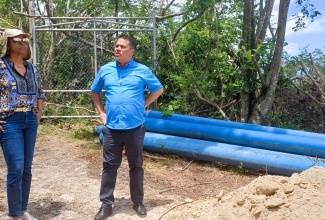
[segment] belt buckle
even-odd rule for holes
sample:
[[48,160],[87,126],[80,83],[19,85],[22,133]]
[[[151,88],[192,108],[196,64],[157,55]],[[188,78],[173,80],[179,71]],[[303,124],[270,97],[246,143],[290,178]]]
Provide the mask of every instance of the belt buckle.
[[30,111],[33,109],[29,107],[19,107],[21,108],[16,108],[16,112],[25,112]]

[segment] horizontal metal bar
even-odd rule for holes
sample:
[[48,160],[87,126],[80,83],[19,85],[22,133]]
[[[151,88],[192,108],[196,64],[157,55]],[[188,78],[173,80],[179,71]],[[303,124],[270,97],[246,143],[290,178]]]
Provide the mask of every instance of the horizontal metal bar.
[[92,90],[44,90],[42,91],[47,93],[54,92],[52,93],[56,92],[89,92]]
[[73,24],[77,24],[87,22],[94,22],[92,21],[85,20],[83,21],[75,21],[71,22],[59,23],[46,25],[42,25],[35,27],[38,28],[53,27],[64,25]]
[[117,24],[127,26],[145,28],[149,28],[154,27],[149,25],[148,26],[133,24],[129,24],[120,22],[106,21],[97,21],[96,25],[97,24],[99,23],[97,22],[112,24]]
[[98,25],[102,25],[100,23],[117,24],[125,26],[144,28],[150,28],[153,26],[147,25],[148,26],[143,25],[131,24],[120,22],[101,20],[81,20],[83,21],[79,21],[67,22],[59,23],[44,25],[37,26],[36,29],[38,29],[50,27],[54,27],[67,25],[72,24],[90,23],[94,23]]
[[58,28],[52,29],[54,28],[48,28],[42,29],[34,28],[38,31],[113,31],[111,32],[116,31],[140,31],[138,32],[145,31],[154,31],[154,29],[96,29],[98,28],[94,29],[67,29],[61,28],[63,29]]
[[86,116],[88,115],[82,116],[47,116],[43,115],[42,118],[99,118],[99,116],[92,116],[90,115]]
[[112,19],[129,20],[136,20],[134,19],[140,20],[138,19],[149,20],[154,18],[152,17],[55,17],[39,16],[40,17],[36,16],[35,16],[34,19],[50,19],[48,20],[53,19]]

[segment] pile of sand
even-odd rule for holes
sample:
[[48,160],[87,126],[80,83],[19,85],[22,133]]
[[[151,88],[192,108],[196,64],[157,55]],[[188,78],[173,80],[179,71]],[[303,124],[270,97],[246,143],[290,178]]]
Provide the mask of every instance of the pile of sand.
[[[299,220],[314,219],[320,220],[325,219],[325,168],[315,166],[299,174],[294,174],[290,177],[276,176],[269,175],[260,177],[254,180],[249,184],[234,191],[226,195],[219,194],[215,200],[196,201],[186,204],[186,209],[179,207],[169,213],[167,219],[198,219],[239,220],[254,219],[285,220]],[[180,209],[183,216],[179,215]]]

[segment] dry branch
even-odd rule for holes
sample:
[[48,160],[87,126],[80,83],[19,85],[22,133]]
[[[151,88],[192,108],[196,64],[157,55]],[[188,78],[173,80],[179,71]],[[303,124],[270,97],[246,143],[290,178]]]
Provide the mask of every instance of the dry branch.
[[[325,107],[325,78],[323,74],[324,73],[321,73],[317,67],[311,54],[309,53],[310,62],[313,68],[309,69],[302,61],[299,68],[303,75],[305,75],[305,78],[297,77],[291,79],[291,84],[298,90],[304,94],[305,94],[311,99],[318,105],[322,108]],[[303,84],[299,86],[298,85],[294,83],[295,82],[293,81],[298,79]],[[308,85],[309,89],[304,87],[304,85]]]
[[186,166],[181,168],[180,170],[183,171],[185,170],[192,164],[193,160],[189,162]]
[[171,208],[162,214],[158,219],[159,220],[165,215],[169,212],[177,207],[184,205],[190,202],[184,202],[180,204],[178,204],[176,205]]
[[197,89],[194,91],[197,96],[200,100],[204,101],[217,108],[218,110],[222,115],[225,119],[229,121],[229,119],[226,115],[224,111],[222,110],[220,106],[215,103],[214,103],[211,101],[203,97],[198,89]]
[[206,182],[202,183],[198,183],[191,185],[182,187],[174,188],[170,188],[159,192],[159,194],[163,194],[163,193],[171,191],[180,189],[185,188],[190,188],[195,186],[202,185],[213,184],[210,182]]
[[162,160],[166,160],[166,158],[153,156],[147,154],[143,154],[143,156],[151,159]]

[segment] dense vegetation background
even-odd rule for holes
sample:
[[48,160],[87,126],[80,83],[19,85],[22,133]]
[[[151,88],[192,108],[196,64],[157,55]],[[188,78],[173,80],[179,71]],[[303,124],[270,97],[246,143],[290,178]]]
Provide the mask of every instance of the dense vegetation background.
[[[27,32],[31,31],[31,14],[50,18],[46,22],[57,23],[52,17],[146,17],[154,15],[157,29],[157,66],[153,67],[165,87],[165,92],[158,102],[157,108],[167,114],[174,113],[220,118],[227,120],[306,130],[323,133],[325,97],[325,56],[322,47],[310,52],[307,48],[298,55],[293,56],[284,52],[282,48],[286,45],[285,34],[287,20],[293,16],[296,21],[295,32],[305,28],[306,19],[315,20],[320,13],[312,4],[313,0],[296,0],[295,4],[302,10],[298,15],[288,15],[290,0],[281,0],[278,10],[274,10],[274,0],[186,0],[182,1],[168,0],[125,0],[121,1],[117,0],[31,0],[0,0],[0,29],[18,26]],[[91,80],[87,75],[95,70],[85,66],[83,61],[69,57],[68,54],[77,54],[91,60],[88,50],[94,36],[65,32],[59,33],[49,32],[37,36],[39,42],[38,46],[39,60],[46,85],[54,89],[78,88],[79,85],[90,86]],[[92,104],[88,93],[73,93],[65,94],[56,93],[48,95],[45,114],[67,115],[74,114],[76,109],[80,115],[84,111],[94,113]],[[131,33],[140,41],[136,59],[150,66],[152,62],[151,52],[152,34]],[[113,59],[111,50],[118,33],[113,32],[101,37],[100,53],[105,54],[99,58],[102,64]],[[70,59],[72,63],[67,70],[65,62]],[[38,20],[38,26],[44,24],[45,20]],[[34,4],[34,12],[29,11],[31,4]],[[76,38],[83,46],[74,44]],[[140,21],[134,20],[134,24]]]

